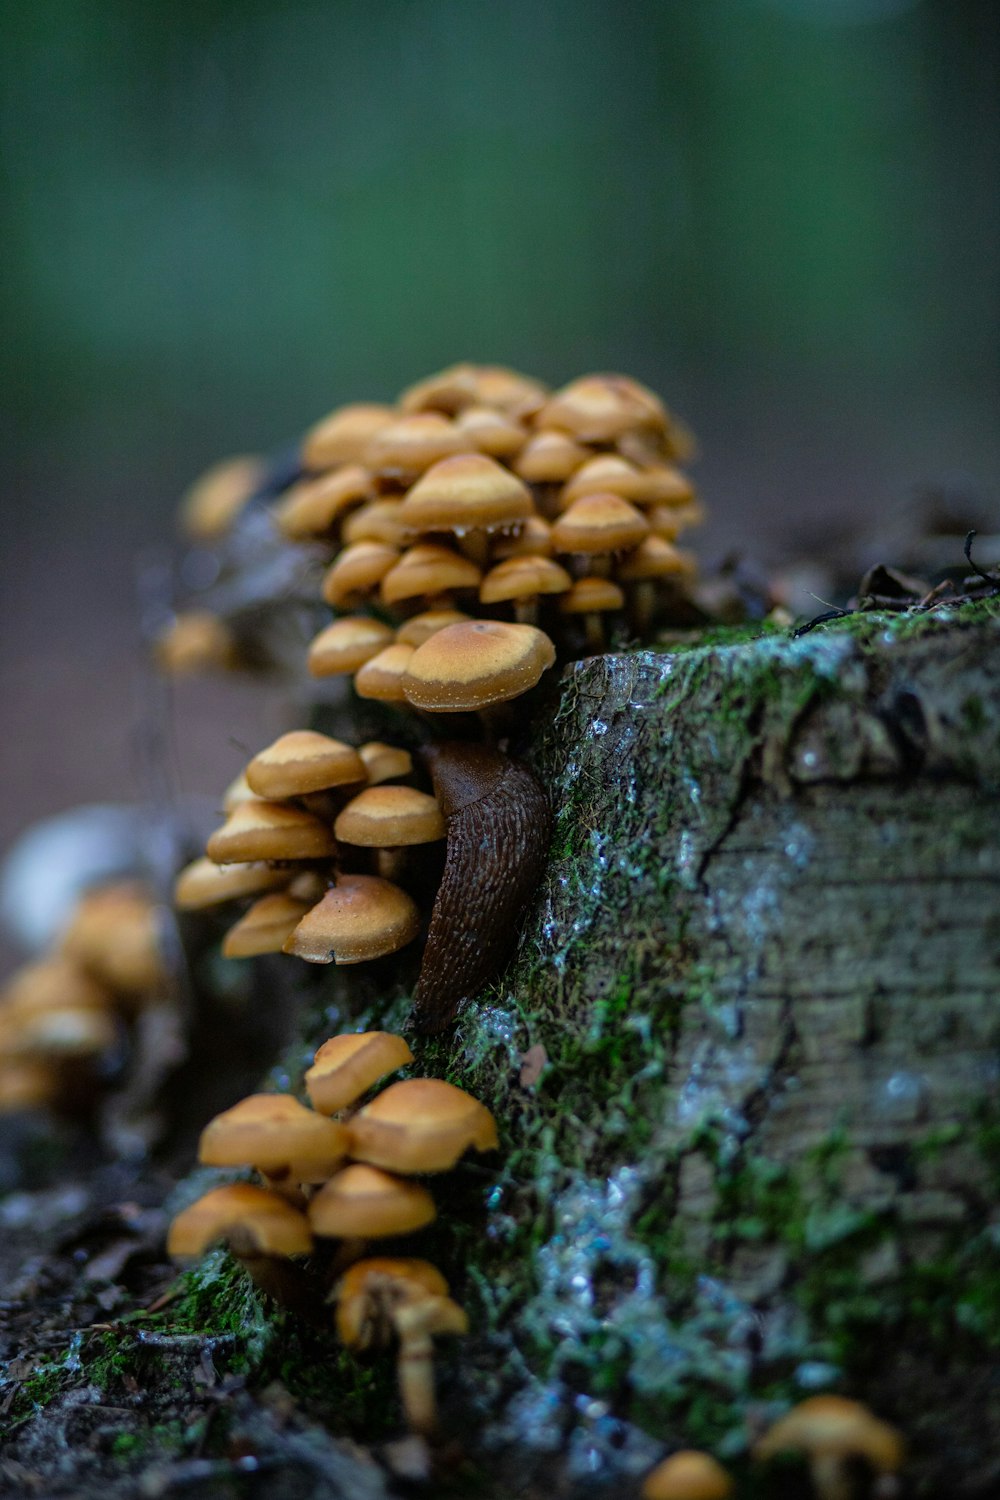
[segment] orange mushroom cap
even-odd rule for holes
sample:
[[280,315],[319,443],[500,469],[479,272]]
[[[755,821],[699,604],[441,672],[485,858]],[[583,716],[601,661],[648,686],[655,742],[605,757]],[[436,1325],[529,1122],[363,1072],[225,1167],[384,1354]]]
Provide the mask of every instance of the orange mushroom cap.
[[351,1157],[403,1173],[430,1173],[450,1170],[469,1146],[481,1152],[497,1148],[498,1140],[495,1121],[486,1106],[462,1090],[439,1079],[408,1079],[390,1086],[349,1121]]

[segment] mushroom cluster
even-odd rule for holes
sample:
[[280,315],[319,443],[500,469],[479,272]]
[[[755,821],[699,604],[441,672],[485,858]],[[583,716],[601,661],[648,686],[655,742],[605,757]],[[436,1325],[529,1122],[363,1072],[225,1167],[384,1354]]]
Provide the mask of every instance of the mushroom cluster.
[[71,1112],[86,1111],[96,1098],[102,1073],[117,1059],[137,1014],[161,996],[168,977],[163,955],[159,908],[149,892],[136,882],[119,882],[91,889],[80,899],[58,943],[49,954],[16,970],[0,992],[0,1114],[45,1107]]
[[[543,624],[547,648],[533,635],[522,635],[525,654],[534,653],[534,677],[497,691],[507,697],[526,691],[555,656],[603,649],[606,619],[627,618],[631,631],[645,633],[657,608],[693,580],[694,561],[674,545],[682,531],[702,517],[697,496],[675,460],[690,453],[690,440],[653,393],[626,376],[585,376],[554,393],[512,371],[463,363],[404,390],[395,408],[340,408],[308,433],[302,450],[305,475],[275,504],[275,523],[289,540],[321,541],[334,551],[322,583],[323,600],[342,616],[320,632],[309,651],[309,668],[317,677],[352,672],[357,693],[442,711],[456,705],[428,698],[423,685],[432,671],[423,658],[443,656],[467,639],[468,615],[535,631]],[[432,648],[427,641],[440,630],[446,639]],[[356,646],[349,660],[342,647],[349,640]]]
[[[651,390],[623,375],[584,375],[555,392],[511,369],[463,363],[409,386],[394,405],[352,404],[337,409],[306,433],[299,456],[299,473],[270,506],[273,524],[285,541],[325,547],[327,562],[320,593],[336,617],[312,640],[308,668],[315,677],[352,676],[359,695],[443,713],[477,705],[475,690],[427,690],[443,668],[449,683],[463,682],[471,618],[500,627],[491,636],[508,661],[482,701],[498,702],[528,690],[553,661],[603,649],[611,625],[645,637],[657,619],[688,618],[684,605],[698,576],[694,558],[676,546],[680,534],[703,519],[700,500],[679,464],[693,456],[693,439]],[[209,472],[185,498],[183,516],[190,536],[218,540],[264,481],[250,461],[238,458]],[[173,671],[234,661],[239,649],[223,622],[200,611],[175,620],[161,647],[161,660]],[[432,649],[428,643],[439,631],[446,637]]]
[[339,1242],[327,1269],[341,1339],[350,1349],[376,1350],[398,1340],[400,1392],[407,1420],[414,1432],[431,1433],[436,1425],[431,1343],[436,1334],[465,1332],[466,1320],[438,1270],[426,1262],[409,1258],[364,1258],[368,1243],[413,1234],[436,1219],[431,1193],[410,1177],[450,1171],[468,1148],[484,1153],[497,1147],[496,1123],[487,1108],[469,1094],[439,1079],[410,1078],[395,1082],[359,1107],[359,1102],[378,1083],[413,1060],[403,1038],[384,1032],[338,1034],[322,1044],[304,1078],[312,1109],[288,1095],[251,1095],[211,1121],[200,1136],[199,1159],[209,1166],[255,1168],[263,1184],[235,1183],[213,1189],[174,1218],[167,1243],[171,1254],[181,1258],[196,1257],[223,1239],[263,1291],[295,1309],[298,1304],[298,1283],[291,1257],[308,1255],[323,1241]]
[[417,773],[409,751],[383,742],[369,742],[357,748],[313,730],[289,731],[254,757],[224,796],[225,823],[207,840],[206,855],[184,868],[175,884],[175,901],[181,910],[197,910],[252,897],[252,904],[226,934],[222,950],[227,958],[283,951],[314,963],[354,964],[389,955],[411,942],[421,929],[418,903],[401,882],[425,884],[427,871],[419,856],[420,847],[439,843],[446,835],[445,821],[434,795],[412,784]]

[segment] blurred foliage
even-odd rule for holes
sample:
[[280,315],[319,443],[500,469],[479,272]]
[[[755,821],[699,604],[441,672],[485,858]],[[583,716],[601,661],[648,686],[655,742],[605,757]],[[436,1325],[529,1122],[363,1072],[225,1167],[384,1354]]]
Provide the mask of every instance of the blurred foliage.
[[417,375],[461,356],[508,361],[557,381],[586,368],[626,368],[664,389],[682,411],[713,385],[767,439],[766,400],[881,401],[886,428],[920,428],[925,412],[957,402],[966,434],[996,402],[1000,138],[995,11],[989,0],[308,0],[5,0],[0,75],[5,170],[2,374],[14,461],[43,449],[69,455],[84,474],[113,458],[132,473],[151,451],[164,460],[149,489],[159,500],[220,451],[278,442],[343,399],[389,396]]

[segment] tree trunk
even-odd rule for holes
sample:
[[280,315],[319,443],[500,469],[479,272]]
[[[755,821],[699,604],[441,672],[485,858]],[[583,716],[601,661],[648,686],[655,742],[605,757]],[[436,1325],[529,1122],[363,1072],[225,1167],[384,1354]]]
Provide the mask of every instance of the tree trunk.
[[771,1402],[834,1387],[863,1397],[908,1434],[916,1493],[993,1495],[1000,1480],[998,1201],[1000,1155],[997,1042],[1000,1035],[1000,625],[993,605],[920,617],[866,616],[801,637],[769,636],[742,644],[594,658],[567,668],[553,717],[542,723],[532,758],[554,797],[557,823],[550,864],[513,967],[484,1004],[462,1017],[452,1043],[424,1045],[420,1063],[443,1062],[498,1112],[508,1153],[477,1265],[502,1350],[518,1349],[531,1375],[503,1428],[517,1442],[543,1443],[560,1422],[575,1429],[573,1451],[596,1473],[615,1462],[601,1402],[645,1431],[738,1454]]

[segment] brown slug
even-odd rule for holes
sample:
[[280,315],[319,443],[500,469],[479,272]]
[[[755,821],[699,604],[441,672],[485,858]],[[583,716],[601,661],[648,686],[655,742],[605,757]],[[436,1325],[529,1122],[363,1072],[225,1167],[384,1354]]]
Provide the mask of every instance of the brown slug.
[[453,741],[425,747],[422,753],[447,824],[447,847],[444,874],[436,897],[414,1001],[413,1023],[417,1032],[438,1032],[448,1025],[462,1002],[477,992],[499,969],[512,949],[521,912],[541,876],[550,836],[551,813],[544,791],[529,767],[486,745]]

